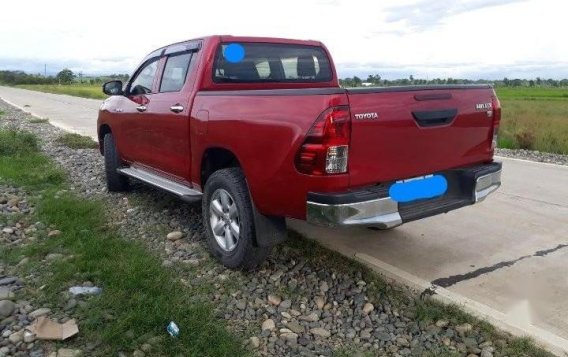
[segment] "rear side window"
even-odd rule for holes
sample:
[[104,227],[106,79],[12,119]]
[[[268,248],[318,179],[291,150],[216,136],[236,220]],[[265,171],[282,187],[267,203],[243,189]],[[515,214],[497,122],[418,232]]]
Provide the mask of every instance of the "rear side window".
[[168,57],[164,69],[160,86],[160,92],[177,92],[182,89],[186,79],[188,70],[192,57],[192,53],[175,54]]
[[269,83],[288,82],[326,82],[332,80],[332,73],[329,60],[325,52],[322,48],[314,46],[264,43],[224,43],[219,46],[214,63],[213,81],[217,83],[260,83],[265,82]]

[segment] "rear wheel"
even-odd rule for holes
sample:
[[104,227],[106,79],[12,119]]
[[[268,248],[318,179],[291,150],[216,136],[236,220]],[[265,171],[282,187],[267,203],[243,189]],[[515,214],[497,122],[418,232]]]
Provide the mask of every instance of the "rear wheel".
[[272,247],[260,247],[256,245],[255,236],[256,235],[252,204],[245,177],[240,168],[228,168],[214,172],[206,182],[202,206],[203,218],[207,233],[207,243],[212,254],[225,266],[232,269],[253,269],[263,262],[270,252]]
[[125,191],[128,187],[128,178],[125,176],[118,173],[118,170],[121,166],[121,161],[112,133],[107,133],[104,137],[104,152],[105,166],[107,189],[111,192],[116,192]]

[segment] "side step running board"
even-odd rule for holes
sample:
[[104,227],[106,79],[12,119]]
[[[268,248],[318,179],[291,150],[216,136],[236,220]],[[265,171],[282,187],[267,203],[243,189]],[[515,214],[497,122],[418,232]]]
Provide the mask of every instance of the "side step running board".
[[118,169],[119,173],[132,177],[149,184],[174,194],[187,201],[196,201],[201,199],[202,193],[186,186],[161,176],[140,168],[130,167]]

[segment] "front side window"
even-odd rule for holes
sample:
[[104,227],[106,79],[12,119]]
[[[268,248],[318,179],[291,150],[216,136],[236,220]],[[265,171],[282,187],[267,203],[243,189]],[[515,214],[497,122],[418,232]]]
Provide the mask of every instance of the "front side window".
[[213,81],[217,83],[271,83],[286,82],[290,83],[301,82],[326,82],[332,80],[332,72],[330,62],[324,50],[320,47],[315,46],[267,43],[222,43],[217,52],[213,69]]
[[160,86],[160,92],[177,92],[182,89],[186,79],[188,70],[192,57],[192,53],[186,53],[169,56],[164,69]]
[[130,94],[135,95],[139,95],[152,93],[152,88],[153,84],[157,71],[159,58],[155,58],[146,63],[136,75],[133,79],[130,85]]

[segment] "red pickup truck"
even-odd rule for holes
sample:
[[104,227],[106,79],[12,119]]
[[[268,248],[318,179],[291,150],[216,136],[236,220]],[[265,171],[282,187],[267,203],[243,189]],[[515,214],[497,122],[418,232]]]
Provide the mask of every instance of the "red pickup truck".
[[490,85],[421,86],[374,88],[341,88],[329,51],[321,42],[268,38],[212,36],[169,45],[147,55],[128,82],[112,81],[104,84],[103,91],[110,96],[101,107],[98,120],[98,134],[101,152],[105,157],[108,191],[126,190],[129,176],[172,193],[187,201],[202,201],[203,221],[211,253],[229,268],[252,268],[262,262],[272,247],[286,237],[286,216],[326,226],[363,226],[388,229],[410,221],[446,212],[481,201],[500,186],[501,163],[492,161],[501,113],[500,103]]

